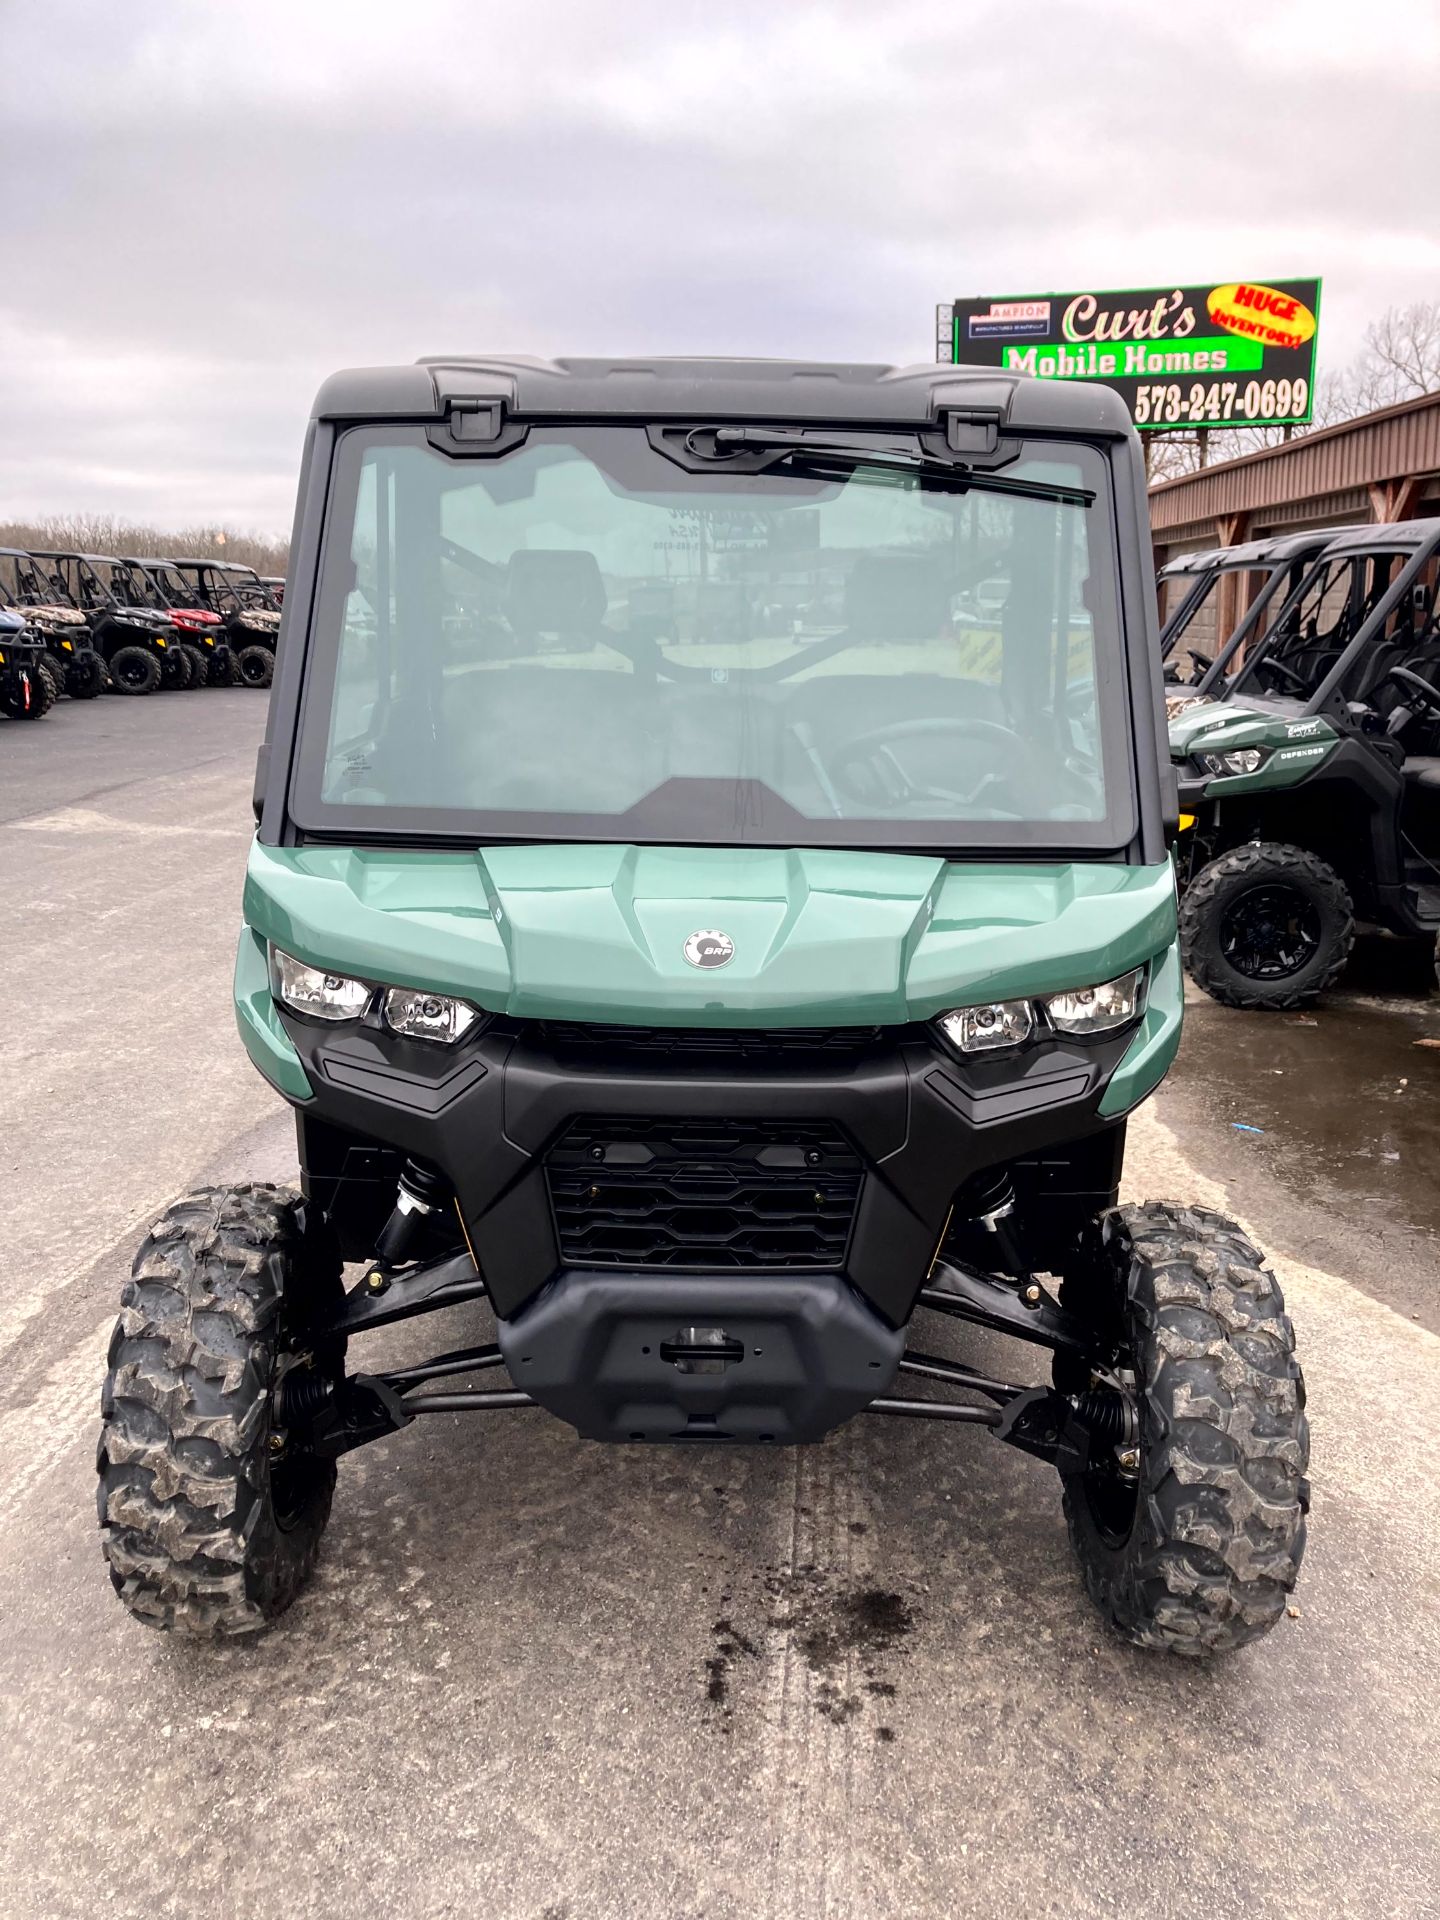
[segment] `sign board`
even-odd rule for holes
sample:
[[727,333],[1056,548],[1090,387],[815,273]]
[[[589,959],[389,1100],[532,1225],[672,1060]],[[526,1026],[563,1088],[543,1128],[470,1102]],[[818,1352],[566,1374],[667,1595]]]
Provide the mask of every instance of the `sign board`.
[[1118,389],[1142,432],[1307,423],[1313,416],[1314,370],[1321,281],[1309,279],[1271,282],[1240,281],[1184,287],[958,299],[937,308],[937,359],[1000,368],[1043,378],[1097,380]]

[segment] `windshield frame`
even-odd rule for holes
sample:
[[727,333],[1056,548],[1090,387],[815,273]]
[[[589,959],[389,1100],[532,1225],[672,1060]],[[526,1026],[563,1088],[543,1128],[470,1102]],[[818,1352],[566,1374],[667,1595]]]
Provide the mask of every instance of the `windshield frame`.
[[[715,780],[713,799],[731,796],[713,830],[699,818],[710,810],[690,803],[678,823],[664,799],[671,784],[684,784],[692,802],[699,799],[700,780],[661,785],[624,814],[498,812],[458,808],[326,803],[322,783],[346,594],[342,587],[363,457],[376,447],[420,448],[460,469],[476,458],[504,459],[529,438],[563,440],[607,430],[644,435],[646,420],[619,416],[590,421],[551,419],[525,425],[519,439],[498,453],[452,452],[420,423],[356,423],[335,431],[323,483],[325,511],[305,602],[306,629],[285,798],[289,831],[299,839],[349,843],[446,845],[567,844],[711,846],[748,850],[812,847],[970,857],[1012,853],[1021,858],[1129,857],[1142,831],[1143,779],[1137,768],[1134,679],[1133,588],[1121,575],[1126,542],[1113,444],[1101,436],[1029,431],[1026,452],[1081,459],[1095,488],[1091,505],[1073,507],[1100,529],[1090,564],[1096,595],[1094,659],[1106,812],[1097,820],[944,820],[832,818],[804,815],[763,784]],[[751,475],[706,471],[666,475],[658,455],[654,475],[676,491],[714,491],[717,483],[757,481],[769,495],[793,483],[784,466]],[[737,786],[750,788],[745,833],[737,835],[731,818]],[[816,484],[814,474],[794,474],[796,487]],[[913,425],[893,431],[914,436]]]

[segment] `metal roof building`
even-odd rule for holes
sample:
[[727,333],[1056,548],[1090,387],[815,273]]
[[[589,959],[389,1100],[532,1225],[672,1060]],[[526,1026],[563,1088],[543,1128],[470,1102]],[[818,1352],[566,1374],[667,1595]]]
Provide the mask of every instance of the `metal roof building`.
[[[1440,392],[1434,392],[1151,487],[1149,500],[1157,569],[1188,550],[1225,546],[1310,527],[1385,522],[1440,515]],[[1223,583],[1226,600],[1216,612],[1221,625],[1238,617],[1245,576],[1237,575]]]

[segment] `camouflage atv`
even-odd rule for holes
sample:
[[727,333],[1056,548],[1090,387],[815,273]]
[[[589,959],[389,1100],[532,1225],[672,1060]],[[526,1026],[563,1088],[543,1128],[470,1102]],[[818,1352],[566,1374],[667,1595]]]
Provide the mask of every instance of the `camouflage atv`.
[[40,667],[50,681],[55,698],[65,694],[76,699],[94,699],[105,687],[107,678],[104,663],[91,644],[90,630],[84,614],[58,597],[38,564],[22,550],[0,548],[0,607],[20,612],[44,648]]

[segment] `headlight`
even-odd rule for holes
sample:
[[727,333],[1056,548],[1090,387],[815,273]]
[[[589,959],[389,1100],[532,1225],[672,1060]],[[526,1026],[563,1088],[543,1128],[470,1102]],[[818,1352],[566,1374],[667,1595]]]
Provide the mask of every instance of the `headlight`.
[[938,1016],[936,1024],[958,1050],[968,1053],[1018,1046],[1029,1037],[1033,1026],[1033,1014],[1029,1001],[1017,1000],[992,1003],[950,1011]]
[[385,991],[383,1005],[384,1020],[393,1031],[404,1036],[453,1044],[472,1028],[481,1017],[475,1008],[456,998],[393,986]]
[[271,986],[275,997],[294,1012],[325,1020],[336,1021],[358,1018],[365,1012],[373,996],[374,987],[358,979],[312,967],[273,946],[270,951]]
[[1142,967],[1104,984],[1042,997],[1039,1002],[1052,1026],[1063,1034],[1090,1034],[1112,1030],[1133,1020],[1140,1008],[1146,970]]
[[1087,1035],[1115,1030],[1134,1020],[1142,1009],[1147,969],[1142,967],[1106,983],[1026,1000],[1006,1001],[953,1010],[937,1016],[935,1024],[958,1052],[973,1053],[1019,1046],[1033,1034],[1038,1014],[1058,1034]]
[[1248,774],[1258,771],[1268,757],[1268,749],[1252,748],[1217,754],[1199,753],[1196,757],[1201,767],[1212,775],[1221,777]]

